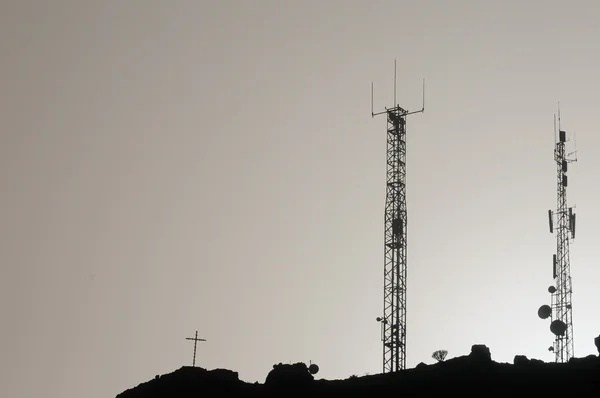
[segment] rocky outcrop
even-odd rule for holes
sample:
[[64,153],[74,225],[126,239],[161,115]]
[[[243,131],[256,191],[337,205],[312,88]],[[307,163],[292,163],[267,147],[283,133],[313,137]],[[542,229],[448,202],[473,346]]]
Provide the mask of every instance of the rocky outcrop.
[[156,375],[153,380],[141,384],[118,395],[117,398],[163,397],[186,397],[190,394],[200,396],[205,393],[215,391],[213,392],[227,393],[239,391],[247,384],[239,380],[238,373],[230,370],[222,369],[207,370],[199,367],[183,367],[172,373],[164,375]]
[[473,345],[471,349],[471,353],[469,355],[470,358],[479,362],[491,362],[492,360],[490,351],[488,347],[484,345]]
[[314,379],[313,375],[309,371],[308,367],[305,363],[285,364],[281,364],[273,365],[273,368],[267,376],[265,382],[265,386],[270,389],[274,389],[289,388],[305,390],[311,386]]

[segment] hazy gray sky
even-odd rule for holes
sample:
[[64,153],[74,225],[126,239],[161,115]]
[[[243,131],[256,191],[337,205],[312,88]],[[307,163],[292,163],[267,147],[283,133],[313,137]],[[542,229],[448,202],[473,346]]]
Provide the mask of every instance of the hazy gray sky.
[[571,246],[575,356],[594,354],[593,337],[600,334],[596,229],[600,223],[598,176],[600,157],[597,111],[600,107],[599,7],[596,2],[500,1],[38,1],[3,1],[0,7],[0,173],[1,347],[0,396],[12,397],[105,398],[191,363],[193,344],[185,339],[199,330],[198,366],[237,370],[244,381],[263,381],[275,362],[314,361],[321,367],[320,377],[332,379],[382,371],[379,323],[383,302],[383,211],[385,199],[385,119],[370,116],[370,82],[375,81],[375,108],[391,106],[394,58],[398,59],[398,103],[409,110],[421,107],[421,78],[427,78],[426,111],[408,120],[408,367],[430,362],[433,350],[447,349],[450,357],[467,354],[474,343],[488,344],[495,360],[510,362],[517,353],[552,362],[550,323],[537,318],[537,307],[548,302],[555,240],[548,230],[547,210],[556,206],[553,115],[560,100],[563,129],[576,133],[579,163],[570,169],[568,196],[578,215],[577,241]]

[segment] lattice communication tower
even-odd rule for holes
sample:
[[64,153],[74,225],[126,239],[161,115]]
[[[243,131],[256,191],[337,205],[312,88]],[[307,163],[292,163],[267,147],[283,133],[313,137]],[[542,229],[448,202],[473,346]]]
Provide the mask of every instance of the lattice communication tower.
[[383,373],[395,372],[406,368],[406,302],[407,250],[407,219],[406,196],[406,117],[412,114],[424,112],[424,79],[423,83],[423,106],[421,110],[410,112],[396,104],[396,64],[394,75],[394,106],[378,113],[373,113],[373,83],[371,89],[372,117],[383,114],[387,115],[387,149],[386,194],[384,224],[384,305],[383,316],[376,319],[381,325],[381,339],[383,343]]
[[555,363],[567,363],[574,355],[573,327],[572,318],[572,284],[570,272],[570,265],[569,244],[575,237],[576,216],[572,207],[567,207],[568,164],[577,161],[575,156],[576,151],[566,153],[566,146],[567,140],[565,131],[561,130],[560,123],[560,109],[558,116],[558,140],[556,140],[556,125],[555,129],[555,141],[554,158],[557,165],[557,207],[555,211],[548,210],[549,228],[551,233],[556,233],[557,250],[553,257],[553,273],[554,285],[549,286],[548,291],[551,295],[551,305],[541,305],[537,313],[541,319],[551,318],[550,329],[555,336],[554,344],[547,349],[555,353]]

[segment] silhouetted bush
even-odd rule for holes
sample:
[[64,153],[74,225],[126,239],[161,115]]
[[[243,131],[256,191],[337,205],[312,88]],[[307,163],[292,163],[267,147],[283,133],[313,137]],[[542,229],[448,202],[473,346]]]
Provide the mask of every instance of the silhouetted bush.
[[448,353],[447,350],[437,350],[432,354],[432,358],[436,359],[439,363],[440,362],[444,361]]

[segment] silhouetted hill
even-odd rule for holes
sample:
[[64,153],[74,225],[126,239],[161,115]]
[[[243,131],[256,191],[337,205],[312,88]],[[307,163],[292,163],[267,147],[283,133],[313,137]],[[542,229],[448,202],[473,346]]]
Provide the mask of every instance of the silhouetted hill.
[[597,396],[600,392],[600,357],[593,355],[583,358],[574,358],[567,364],[547,363],[517,355],[513,364],[494,362],[486,346],[475,345],[469,355],[450,359],[433,365],[419,364],[416,368],[394,373],[349,378],[345,380],[315,380],[305,364],[276,365],[267,376],[264,384],[257,383],[251,384],[240,381],[236,372],[220,369],[210,371],[195,367],[183,367],[170,374],[164,375],[119,394],[116,398],[186,398],[223,394],[230,396],[291,396],[299,394],[303,396],[331,396],[341,394],[351,394],[355,396],[369,396],[384,392],[403,397],[440,397],[445,396],[468,397],[498,397],[525,396],[556,397]]

